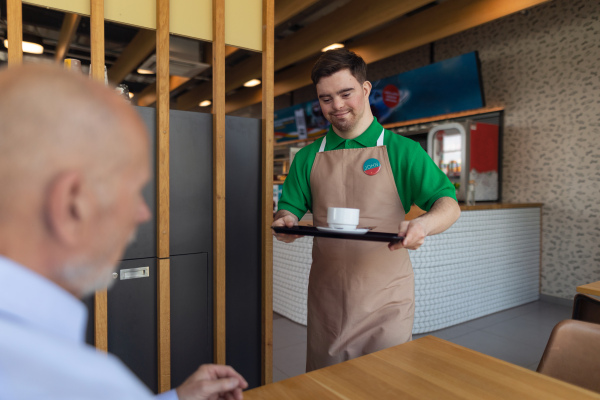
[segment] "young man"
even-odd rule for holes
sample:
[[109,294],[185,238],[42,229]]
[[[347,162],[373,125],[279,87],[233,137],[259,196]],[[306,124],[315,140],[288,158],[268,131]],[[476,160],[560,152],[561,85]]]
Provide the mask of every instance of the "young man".
[[[273,226],[294,226],[309,209],[313,212],[314,226],[327,226],[327,207],[360,208],[360,226],[375,226],[375,231],[396,232],[405,237],[404,241],[393,246],[375,242],[313,238],[313,261],[309,279],[307,372],[411,340],[414,314],[414,277],[407,249],[418,250],[427,236],[443,232],[458,219],[460,213],[453,185],[416,142],[385,130],[372,115],[369,103],[371,84],[366,79],[366,65],[360,56],[345,49],[325,52],[314,65],[312,75],[323,114],[331,125],[325,137],[314,142],[297,153],[285,183]],[[429,212],[411,221],[403,220],[413,203]],[[295,236],[277,235],[278,239],[288,242],[295,240]]]
[[[0,399],[153,399],[152,393],[114,356],[100,353],[84,343],[87,310],[79,298],[108,286],[113,280],[111,276],[137,226],[150,218],[150,212],[140,192],[150,177],[149,145],[146,128],[136,112],[113,91],[87,78],[54,67],[37,65],[9,68],[0,72],[0,233]],[[221,365],[203,365],[179,387],[160,396],[164,400],[195,400],[223,398],[241,400],[246,381],[230,367]]]

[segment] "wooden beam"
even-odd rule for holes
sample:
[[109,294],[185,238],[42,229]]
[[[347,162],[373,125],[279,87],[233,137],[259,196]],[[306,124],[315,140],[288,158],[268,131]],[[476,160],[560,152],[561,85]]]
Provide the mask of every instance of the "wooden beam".
[[[277,59],[274,66],[277,70],[317,53],[323,48],[333,43],[345,40],[349,38],[370,30],[402,16],[431,2],[430,0],[381,0],[375,1],[354,0],[329,15],[325,16],[277,43],[276,48]],[[335,18],[335,25],[330,24]]]
[[[318,2],[320,0],[277,0],[275,5],[274,22],[274,27],[286,21],[292,17]],[[264,52],[264,46],[263,49]]]
[[225,64],[225,0],[213,0],[213,86],[213,105],[212,109],[213,117],[213,236],[214,318],[214,362],[218,364],[226,364],[226,310],[225,306],[226,296],[226,241],[225,228],[226,224],[225,213],[225,152]]
[[[137,61],[155,45],[157,58],[157,99],[156,122],[157,130],[156,134],[157,150],[156,156],[157,164],[157,253],[158,261],[157,294],[158,374],[158,389],[161,393],[171,389],[170,318],[170,194],[169,162],[170,140],[169,119],[170,105],[169,82],[169,59],[170,55],[169,28],[169,0],[156,0],[156,32],[141,30],[126,48],[122,57],[127,57],[127,62],[123,62],[129,67],[120,69],[124,74],[127,69],[137,67]],[[139,50],[133,57],[127,54],[128,49],[136,42],[147,47],[143,50]],[[148,34],[154,36],[153,40],[149,39]],[[136,52],[132,47],[131,51]]]
[[424,11],[393,26],[388,27],[367,37],[358,40],[351,45],[352,50],[361,55],[368,64],[441,39],[537,5],[544,3],[550,0],[454,0],[445,2]]
[[274,76],[274,0],[263,0],[262,65],[262,96],[265,100],[262,104],[262,231],[262,311],[262,345],[261,381],[263,385],[272,382],[273,376],[273,237],[270,229],[273,219],[273,154],[274,132],[274,98],[273,94]]
[[72,41],[80,22],[81,16],[77,14],[71,13],[66,13],[64,17],[58,41],[56,48],[55,57],[55,61],[61,63],[67,54]]
[[[97,81],[104,83],[105,79],[104,70],[105,61],[104,54],[104,0],[91,0],[90,7],[91,58],[92,78]],[[107,291],[104,290],[95,292],[95,308],[94,312],[95,320],[95,345],[98,350],[106,352],[108,348],[107,315]]]
[[8,63],[10,66],[22,64],[23,53],[22,50],[22,0],[7,0],[7,28],[8,50]]
[[[229,91],[241,86],[250,79],[260,77],[261,71],[262,57],[259,55],[254,55],[232,68],[227,68],[225,74],[228,78],[224,90]],[[211,82],[204,82],[177,98],[176,103],[176,107],[181,110],[188,110],[194,108],[201,101],[212,98],[212,86]],[[247,73],[240,74],[239,71],[259,71],[249,79]]]
[[116,61],[108,71],[108,77],[109,81],[115,84],[119,83],[141,63],[155,50],[157,41],[156,36],[156,32],[144,29],[141,29],[126,47]]
[[[394,25],[372,34],[366,36],[353,43],[350,49],[361,55],[368,64],[444,38],[517,12],[550,1],[545,0],[454,0],[442,3],[401,21]],[[315,60],[309,60],[286,70],[276,76],[274,95],[277,96],[310,84],[310,69]],[[261,100],[260,89],[253,88],[245,90],[228,97],[228,113],[253,104]]]
[[[331,16],[327,15],[285,39],[278,42],[275,46],[275,71],[319,52],[324,47],[332,43],[337,42],[367,31],[381,24],[392,20],[431,1],[429,0],[407,0],[400,2],[396,0],[379,0],[375,2],[367,2],[363,0],[354,0],[334,12],[336,20],[335,29],[331,29]],[[261,57],[256,55],[231,68],[227,72],[227,78],[226,92],[240,87],[248,80],[259,77],[261,73]],[[204,83],[177,99],[177,108],[185,110],[189,110],[206,97],[208,83]]]
[[[149,106],[156,102],[156,83],[154,83],[149,85],[141,92],[137,94],[132,98],[138,106]],[[190,78],[173,75],[169,76],[169,91],[171,92],[182,85],[187,82]]]
[[[303,62],[276,75],[274,86],[274,97],[307,85],[311,83],[310,76],[311,71],[318,57],[314,57]],[[229,113],[244,107],[261,102],[262,96],[261,88],[245,88],[240,90],[236,93],[231,95],[227,98],[227,103],[226,112]]]

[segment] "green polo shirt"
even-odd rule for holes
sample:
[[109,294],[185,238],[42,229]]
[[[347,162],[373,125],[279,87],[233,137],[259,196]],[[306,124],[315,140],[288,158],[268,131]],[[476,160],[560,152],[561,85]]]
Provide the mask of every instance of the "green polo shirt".
[[[455,188],[444,173],[438,168],[429,156],[418,143],[385,129],[384,138],[384,144],[387,148],[391,168],[399,195],[406,213],[408,213],[413,203],[427,212],[440,197],[450,197],[456,200]],[[322,137],[311,144],[299,150],[295,156],[284,184],[281,198],[278,204],[278,209],[284,209],[294,214],[300,219],[308,210],[312,210],[312,198],[310,182],[310,177],[313,164],[322,142]],[[339,137],[331,127],[326,135],[326,142],[325,151],[340,149],[365,148],[375,146],[383,128],[375,117],[373,121],[366,131],[354,139],[348,140]]]

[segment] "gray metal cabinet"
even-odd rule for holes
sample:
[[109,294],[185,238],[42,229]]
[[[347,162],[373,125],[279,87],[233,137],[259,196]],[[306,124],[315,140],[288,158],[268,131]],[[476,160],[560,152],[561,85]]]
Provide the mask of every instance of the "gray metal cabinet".
[[[135,241],[128,246],[123,257],[124,260],[132,259],[156,257],[157,250],[156,245],[156,182],[155,175],[153,172],[151,177],[143,192],[143,196],[150,210],[152,216],[151,220],[139,226],[137,232]],[[150,148],[151,168],[154,173],[156,166],[155,155],[156,151],[155,146],[155,122],[156,118],[154,109],[143,107],[136,107],[140,115],[148,128],[148,136],[151,144]]]
[[212,324],[209,318],[209,305],[213,303],[209,295],[208,253],[195,254],[171,257],[170,272],[171,286],[171,383],[173,387],[178,386],[203,363],[211,363],[213,358],[212,349]]
[[170,118],[170,234],[170,255],[176,255],[198,253],[212,253],[212,223],[213,164],[212,157],[212,115],[193,112],[171,111]]
[[116,355],[152,390],[156,392],[158,388],[157,375],[158,366],[157,357],[157,286],[156,259],[152,258],[129,260],[123,261],[119,266],[117,273],[122,274],[123,270],[148,267],[148,274],[144,277],[128,279],[115,278],[114,286],[108,291],[107,298],[108,332],[108,351]]
[[261,231],[261,120],[235,117],[226,117],[227,140],[226,145],[226,303],[227,308],[226,321],[226,361],[245,377],[251,388],[260,385],[261,379]]

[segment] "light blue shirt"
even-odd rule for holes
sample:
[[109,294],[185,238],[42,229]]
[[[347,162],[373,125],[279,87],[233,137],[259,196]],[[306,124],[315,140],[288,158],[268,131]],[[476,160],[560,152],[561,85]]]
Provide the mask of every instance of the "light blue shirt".
[[[28,400],[139,399],[156,399],[152,392],[115,356],[101,353],[84,342],[87,317],[87,310],[82,302],[52,282],[0,255],[0,400]],[[160,400],[177,400],[176,392],[172,390],[159,396]]]

